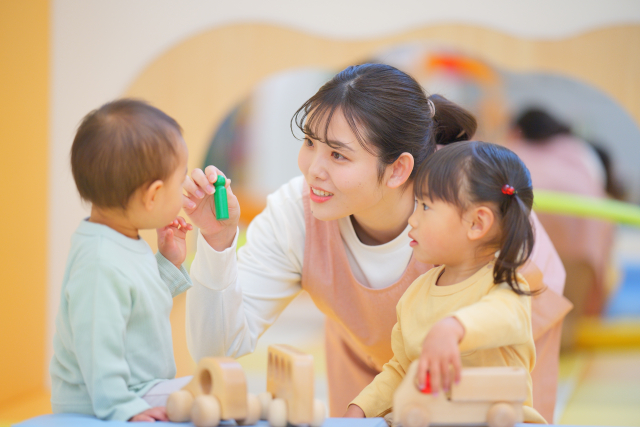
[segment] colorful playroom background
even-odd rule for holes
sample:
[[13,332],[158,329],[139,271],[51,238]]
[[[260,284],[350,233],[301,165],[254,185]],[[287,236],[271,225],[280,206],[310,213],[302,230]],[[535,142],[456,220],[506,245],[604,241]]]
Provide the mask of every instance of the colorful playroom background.
[[[454,0],[448,1],[263,1],[75,0],[0,1],[0,94],[2,203],[1,260],[4,272],[0,302],[0,426],[50,412],[48,367],[54,323],[70,236],[90,208],[79,201],[69,168],[69,151],[76,127],[85,113],[112,99],[127,96],[145,99],[178,119],[190,152],[189,169],[213,163],[232,178],[245,225],[264,208],[266,195],[298,173],[296,160],[300,141],[291,133],[290,120],[295,110],[335,73],[348,65],[366,62],[386,62],[412,74],[430,93],[440,93],[472,110],[481,124],[476,138],[508,145],[516,138],[512,121],[530,107],[540,109],[571,128],[573,136],[607,157],[597,157],[605,183],[600,199],[621,201],[637,209],[640,195],[640,2],[619,0],[526,2]],[[565,294],[576,306],[565,322],[555,424],[628,426],[640,425],[640,226],[609,220],[541,213],[568,271]],[[315,355],[317,395],[326,397],[322,316],[302,293],[260,340],[256,353],[239,359],[247,373],[251,392],[264,390],[267,345],[271,343],[289,343]],[[172,315],[175,354],[179,377],[191,374],[195,365],[188,352],[184,333],[185,295],[175,299]],[[154,232],[142,235],[155,248]],[[192,232],[189,242],[191,258],[195,247]]]

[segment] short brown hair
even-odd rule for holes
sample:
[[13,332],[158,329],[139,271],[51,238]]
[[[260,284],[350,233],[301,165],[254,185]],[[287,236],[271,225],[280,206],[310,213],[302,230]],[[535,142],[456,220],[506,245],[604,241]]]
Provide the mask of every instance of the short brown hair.
[[130,198],[137,189],[156,180],[165,180],[173,173],[178,164],[178,156],[177,137],[182,136],[182,129],[174,119],[143,101],[131,99],[121,99],[106,104],[86,115],[78,128],[71,150],[71,166],[74,179],[81,198],[97,206],[105,208],[126,207]]

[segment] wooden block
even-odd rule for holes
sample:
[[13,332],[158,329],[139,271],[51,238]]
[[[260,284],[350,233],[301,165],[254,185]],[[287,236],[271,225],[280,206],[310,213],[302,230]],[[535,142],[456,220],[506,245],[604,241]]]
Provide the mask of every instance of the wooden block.
[[523,368],[507,367],[486,367],[482,368],[464,368],[461,372],[461,380],[458,384],[454,384],[451,389],[451,400],[458,401],[485,401],[489,400],[500,401],[524,402],[526,398],[527,394],[526,372]]
[[216,397],[220,403],[222,419],[231,420],[243,419],[247,417],[247,392],[246,379],[241,365],[233,359],[229,358],[203,358],[198,365],[196,372],[193,378],[183,389],[191,392],[196,397],[203,395],[211,395]]
[[267,389],[275,398],[281,398],[286,401],[287,411],[287,421],[291,424],[312,424],[314,411],[314,382],[313,359],[311,355],[303,353],[288,345],[273,345],[268,348]]
[[460,383],[453,387],[450,398],[442,392],[437,395],[421,393],[416,387],[414,381],[419,364],[415,360],[409,367],[407,374],[395,392],[393,402],[393,425],[401,424],[405,427],[425,427],[431,424],[459,425],[464,424],[483,424],[498,425],[497,420],[506,421],[506,426],[511,426],[524,420],[522,404],[526,396],[526,376],[516,368],[463,368]]

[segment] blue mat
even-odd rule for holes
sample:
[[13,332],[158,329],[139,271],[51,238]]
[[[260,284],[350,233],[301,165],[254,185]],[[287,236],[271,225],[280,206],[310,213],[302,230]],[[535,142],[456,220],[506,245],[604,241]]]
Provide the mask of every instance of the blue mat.
[[[45,415],[33,418],[14,425],[16,427],[134,427],[157,426],[178,426],[193,427],[193,423],[180,423],[156,422],[151,424],[147,423],[132,423],[120,421],[103,421],[91,416],[72,414],[56,414],[54,415]],[[386,422],[381,418],[356,419],[350,418],[329,418],[324,421],[323,427],[387,427]],[[266,421],[259,421],[255,426],[262,427],[270,427]],[[223,422],[221,426],[236,426],[235,422]]]

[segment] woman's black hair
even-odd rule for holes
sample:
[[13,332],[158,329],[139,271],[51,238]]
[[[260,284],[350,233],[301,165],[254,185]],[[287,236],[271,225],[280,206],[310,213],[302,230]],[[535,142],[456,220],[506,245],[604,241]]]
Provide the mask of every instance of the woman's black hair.
[[[456,206],[462,211],[473,204],[489,203],[495,212],[500,225],[501,232],[496,243],[500,251],[495,262],[493,273],[494,283],[498,284],[505,282],[519,295],[529,295],[533,293],[521,290],[516,275],[516,270],[525,263],[530,256],[534,245],[534,235],[530,217],[533,201],[533,194],[530,173],[519,157],[509,149],[498,145],[476,141],[466,141],[442,148],[433,155],[423,164],[418,167],[414,187],[415,196],[421,199],[441,200]],[[513,187],[513,195],[505,194],[502,188],[506,185]]]
[[[291,124],[292,133],[294,124],[305,134],[317,139],[325,137],[333,114],[339,108],[362,147],[380,158],[378,176],[382,180],[386,166],[395,162],[403,152],[412,154],[416,166],[424,162],[436,149],[436,144],[446,145],[453,142],[467,140],[473,136],[477,127],[476,118],[463,108],[439,95],[427,96],[417,81],[405,73],[391,66],[384,64],[371,63],[347,67],[319,89],[317,93],[303,104],[292,117]],[[415,166],[410,177],[415,177]]]

